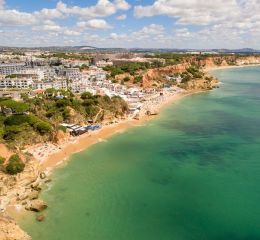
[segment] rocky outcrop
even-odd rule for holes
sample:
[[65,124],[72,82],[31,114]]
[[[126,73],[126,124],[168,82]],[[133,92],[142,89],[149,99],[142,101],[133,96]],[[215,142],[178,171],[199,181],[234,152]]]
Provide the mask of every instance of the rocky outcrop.
[[0,239],[3,240],[31,240],[31,237],[26,233],[16,224],[14,220],[8,217],[5,217],[0,215]]
[[36,212],[41,212],[47,208],[47,205],[43,200],[37,199],[30,201],[25,208],[27,210],[33,211]]
[[210,90],[217,87],[219,83],[217,80],[213,79],[211,80],[199,79],[197,80],[192,80],[186,83],[183,87],[184,89],[193,91],[206,90]]
[[[24,206],[27,210],[39,212],[47,208],[47,205],[43,201],[38,199],[42,184],[48,181],[46,174],[39,171],[39,162],[34,159],[26,161],[26,166],[23,172],[16,175],[11,176],[4,173],[0,171],[0,212],[4,212],[9,204],[21,204],[19,205]],[[0,216],[0,240],[27,240],[31,239],[27,234],[23,232],[15,222],[11,218]]]
[[10,201],[14,201],[17,203],[21,202],[29,198],[29,196],[34,190],[38,191],[40,189],[34,189],[34,187],[35,183],[39,184],[40,180],[39,173],[39,162],[38,164],[36,160],[31,160],[26,163],[26,166],[23,172],[16,175],[11,176],[4,173],[0,173],[0,211],[4,211],[7,206],[10,202]]
[[41,222],[45,220],[45,216],[44,215],[40,215],[36,217],[36,220],[39,222]]

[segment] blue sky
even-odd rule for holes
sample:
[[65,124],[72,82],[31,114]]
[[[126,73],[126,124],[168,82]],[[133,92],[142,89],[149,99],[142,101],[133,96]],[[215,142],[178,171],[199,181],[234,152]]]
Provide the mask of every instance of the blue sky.
[[71,45],[88,45],[100,47],[144,47],[167,48],[235,48],[250,47],[260,49],[259,43],[260,37],[260,18],[258,13],[260,9],[260,0],[210,0],[206,1],[196,0],[58,0],[0,0],[0,45],[11,46],[36,46]]

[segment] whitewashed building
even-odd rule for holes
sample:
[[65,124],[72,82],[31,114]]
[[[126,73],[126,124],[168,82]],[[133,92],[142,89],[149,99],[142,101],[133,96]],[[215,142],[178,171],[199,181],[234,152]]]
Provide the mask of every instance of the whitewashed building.
[[4,75],[10,75],[18,72],[26,68],[25,64],[23,63],[14,63],[10,64],[0,64],[0,76],[1,74]]
[[10,89],[15,88],[24,89],[28,89],[32,87],[33,81],[31,78],[2,78],[4,79],[0,79],[0,88],[3,89]]

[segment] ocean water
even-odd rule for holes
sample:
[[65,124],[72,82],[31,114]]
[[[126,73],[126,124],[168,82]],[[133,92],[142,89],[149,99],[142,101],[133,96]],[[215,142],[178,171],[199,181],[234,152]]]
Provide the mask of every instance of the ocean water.
[[46,220],[40,223],[35,221],[35,215],[19,220],[22,227],[36,240],[256,240],[260,240],[260,68],[249,67],[238,69],[218,70],[213,73],[223,82],[218,90],[187,97],[173,104],[162,112],[161,116],[142,127],[137,127],[91,147],[89,150],[73,155],[70,162],[56,170],[49,188],[43,192],[42,197],[50,205],[45,214]]

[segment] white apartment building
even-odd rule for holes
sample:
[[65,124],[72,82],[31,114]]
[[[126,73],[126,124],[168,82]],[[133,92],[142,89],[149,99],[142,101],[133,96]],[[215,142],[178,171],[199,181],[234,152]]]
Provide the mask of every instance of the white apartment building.
[[98,68],[94,68],[92,67],[88,72],[90,82],[91,81],[104,81],[106,80],[107,72],[102,69]]
[[45,90],[50,88],[59,89],[67,89],[67,84],[66,80],[56,80],[54,81],[37,81],[32,84],[32,89],[37,90]]
[[33,81],[31,78],[2,78],[4,79],[0,79],[0,89],[10,89],[15,88],[24,89],[28,89],[32,87]]
[[96,66],[102,68],[108,66],[113,66],[113,62],[111,61],[99,60],[101,61],[98,61],[96,62]]
[[26,68],[25,64],[23,63],[14,63],[10,64],[0,64],[0,76],[1,74],[4,75],[10,75],[18,72]]
[[35,68],[33,69],[24,69],[19,71],[18,75],[26,75],[24,76],[28,75],[28,76],[32,75],[36,76],[33,78],[36,80],[43,80],[45,76],[45,72],[41,69],[39,68]]
[[96,94],[96,90],[86,84],[79,82],[74,82],[70,84],[71,91],[74,93],[80,93],[89,92],[93,94],[94,95]]
[[68,67],[72,67],[72,68],[80,66],[78,67],[80,67],[84,65],[87,66],[89,66],[89,61],[87,60],[82,61],[80,60],[65,60],[65,59],[61,61],[64,66]]
[[80,80],[82,77],[82,75],[78,68],[65,68],[61,70],[61,74],[67,78],[71,80]]

